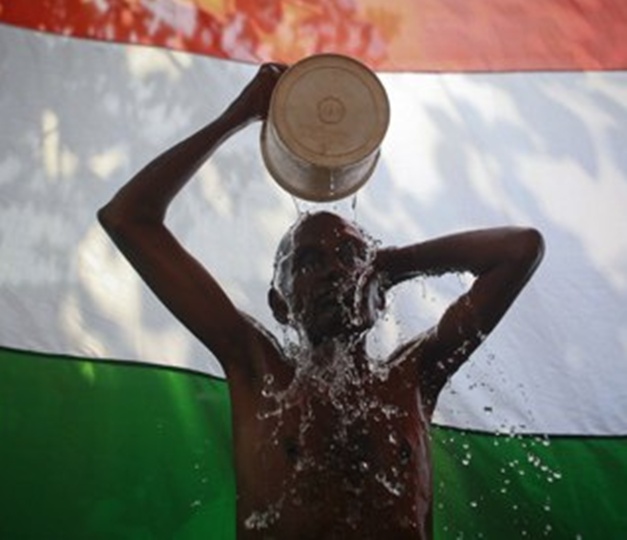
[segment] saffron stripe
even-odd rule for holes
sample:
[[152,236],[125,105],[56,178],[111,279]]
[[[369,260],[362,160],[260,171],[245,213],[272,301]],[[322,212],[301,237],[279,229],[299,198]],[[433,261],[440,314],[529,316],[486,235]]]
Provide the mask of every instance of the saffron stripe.
[[315,52],[334,51],[360,58],[380,70],[436,71],[613,70],[627,68],[627,5],[621,0],[590,0],[583,2],[556,0],[533,2],[526,0],[484,0],[478,3],[459,0],[424,0],[393,2],[382,0],[362,0],[354,2],[277,0],[272,2],[222,2],[199,0],[184,3],[176,0],[109,0],[105,2],[78,0],[32,0],[28,2],[0,0],[0,21],[37,30],[88,38],[158,46],[255,63],[272,60],[290,63]]

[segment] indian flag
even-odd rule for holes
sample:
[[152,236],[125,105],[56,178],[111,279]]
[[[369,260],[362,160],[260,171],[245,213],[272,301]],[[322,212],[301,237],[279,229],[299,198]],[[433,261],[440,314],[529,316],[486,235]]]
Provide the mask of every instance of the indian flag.
[[[9,540],[234,539],[235,494],[228,393],[219,365],[157,301],[96,225],[95,212],[147,161],[221,112],[265,60],[293,61],[314,52],[335,51],[355,56],[378,70],[390,97],[393,117],[376,174],[353,200],[338,203],[335,209],[358,221],[385,244],[405,244],[460,230],[509,224],[537,226],[545,235],[548,253],[536,275],[482,349],[456,374],[439,399],[432,437],[435,466],[435,526],[438,539],[621,539],[627,537],[624,491],[627,481],[627,74],[627,5],[621,0],[482,0],[349,1],[141,0],[0,0],[0,538]],[[268,177],[259,154],[259,126],[252,126],[227,142],[174,204],[167,221],[178,237],[215,274],[239,307],[282,335],[265,304],[275,246],[302,209]],[[383,356],[400,342],[433,324],[447,303],[468,287],[467,275],[403,284],[370,341],[371,354]]]

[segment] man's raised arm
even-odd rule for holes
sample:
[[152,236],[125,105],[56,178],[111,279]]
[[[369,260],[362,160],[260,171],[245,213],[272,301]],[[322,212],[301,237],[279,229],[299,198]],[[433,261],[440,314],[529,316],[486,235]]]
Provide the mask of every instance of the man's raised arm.
[[424,397],[433,408],[440,391],[448,379],[462,364],[496,326],[534,272],[541,260],[544,252],[544,243],[541,234],[536,229],[508,227],[482,230],[451,235],[402,248],[391,248],[382,250],[377,254],[376,266],[389,287],[417,276],[440,275],[450,272],[472,272],[476,277],[469,290],[450,305],[436,325],[420,340],[407,346],[406,351],[416,350],[419,365],[420,383]]
[[275,63],[262,66],[255,77],[232,104],[217,119],[157,157],[130,180],[98,214],[99,221],[121,251],[167,308],[214,353],[228,374],[231,359],[243,353],[236,348],[245,345],[250,326],[240,314],[214,279],[190,254],[185,251],[165,226],[164,221],[168,206],[176,195],[224,140],[253,121],[263,119],[266,115],[274,86],[285,68]]

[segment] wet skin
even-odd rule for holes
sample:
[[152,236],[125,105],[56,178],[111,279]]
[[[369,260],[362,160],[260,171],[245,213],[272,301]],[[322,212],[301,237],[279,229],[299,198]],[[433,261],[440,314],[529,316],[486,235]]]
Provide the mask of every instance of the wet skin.
[[278,250],[273,287],[268,298],[275,315],[280,322],[291,325],[304,332],[307,342],[315,347],[325,340],[336,339],[354,341],[360,331],[368,330],[375,323],[377,311],[385,307],[384,288],[373,266],[376,252],[372,244],[357,227],[331,213],[322,212],[307,215],[284,238]]
[[416,354],[391,358],[385,370],[376,371],[364,352],[364,332],[376,321],[376,309],[382,308],[383,290],[369,260],[370,247],[359,231],[333,214],[317,214],[289,236],[278,257],[276,283],[289,320],[306,335],[300,342],[304,349],[288,360],[278,347],[268,362],[263,384],[246,394],[258,397],[243,410],[236,409],[235,436],[255,443],[241,446],[243,455],[237,454],[238,486],[252,480],[251,489],[241,489],[238,512],[240,538],[381,538],[391,533],[393,538],[427,538],[431,500],[430,463],[427,436],[428,419],[417,387]]
[[[358,228],[333,215],[324,212],[305,219],[282,241],[269,301],[277,321],[294,326],[299,337],[296,351],[284,352],[276,340],[257,323],[237,309],[212,275],[176,240],[164,222],[169,205],[205,161],[228,138],[252,122],[266,117],[273,88],[286,66],[266,64],[220,117],[157,157],[133,177],[97,215],[112,240],[161,301],[220,362],[228,380],[232,408],[237,497],[237,538],[316,539],[419,539],[431,537],[431,467],[426,433],[440,391],[501,319],[534,272],[543,255],[543,239],[536,229],[504,227],[453,234],[403,247],[372,250]],[[423,275],[441,275],[450,272],[469,272],[476,276],[469,290],[453,301],[432,328],[400,345],[387,361],[383,372],[374,368],[365,351],[365,338],[384,302],[385,293],[396,284]]]
[[415,385],[407,383],[407,374],[401,365],[391,371],[387,380],[382,382],[373,374],[359,373],[353,382],[343,384],[333,397],[329,397],[329,384],[317,382],[312,374],[303,375],[287,384],[288,395],[282,394],[284,384],[275,384],[264,392],[268,397],[259,400],[259,410],[237,415],[236,435],[249,441],[237,455],[236,467],[241,494],[238,501],[239,538],[386,538],[430,538],[431,480],[426,418]]

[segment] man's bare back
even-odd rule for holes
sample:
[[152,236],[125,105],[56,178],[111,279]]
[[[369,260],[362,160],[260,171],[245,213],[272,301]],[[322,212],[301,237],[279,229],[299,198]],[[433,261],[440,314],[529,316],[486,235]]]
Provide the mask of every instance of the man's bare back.
[[[222,141],[252,121],[265,118],[272,89],[285,67],[271,64],[263,67],[234,103],[215,121],[158,157],[132,179],[99,213],[100,221],[127,258],[170,311],[212,351],[225,369],[231,397],[237,491],[237,538],[320,539],[431,538],[431,468],[427,431],[440,390],[500,320],[538,265],[544,248],[540,234],[533,229],[503,228],[461,233],[400,248],[376,249],[358,227],[326,211],[305,216],[289,231],[279,247],[269,302],[277,321],[295,328],[299,340],[287,351],[253,320],[239,311],[211,275],[177,242],[163,223],[168,204]],[[450,305],[434,328],[400,346],[387,362],[375,363],[366,353],[365,337],[385,305],[386,292],[398,283],[422,275],[437,275],[450,272],[470,271],[477,277],[468,291]]]

